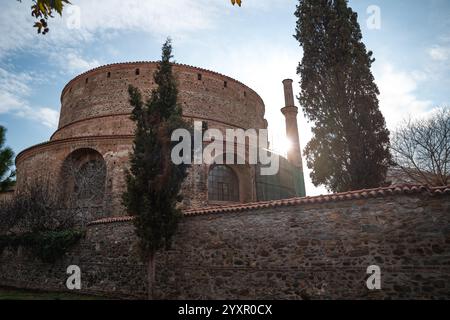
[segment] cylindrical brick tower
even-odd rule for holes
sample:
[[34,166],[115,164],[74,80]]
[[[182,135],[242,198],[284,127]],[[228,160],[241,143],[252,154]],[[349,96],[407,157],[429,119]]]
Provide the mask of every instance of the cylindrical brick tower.
[[292,86],[293,80],[289,79],[285,79],[283,82],[284,87],[285,103],[285,107],[281,109],[282,112],[286,119],[286,133],[288,138],[291,143],[291,147],[288,153],[288,160],[294,165],[302,169],[302,162],[300,144],[298,128],[297,122],[298,108],[295,106],[294,101],[293,88]]

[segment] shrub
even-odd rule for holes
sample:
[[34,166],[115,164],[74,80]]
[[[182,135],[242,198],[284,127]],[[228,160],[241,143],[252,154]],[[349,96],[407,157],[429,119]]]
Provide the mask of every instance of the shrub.
[[53,196],[48,183],[38,183],[36,182],[19,193],[11,200],[0,203],[0,254],[5,247],[16,248],[22,246],[31,249],[33,254],[45,262],[53,262],[64,255],[70,248],[80,240],[84,233],[82,230],[75,229],[75,222],[74,215],[70,211],[58,209],[58,200]]

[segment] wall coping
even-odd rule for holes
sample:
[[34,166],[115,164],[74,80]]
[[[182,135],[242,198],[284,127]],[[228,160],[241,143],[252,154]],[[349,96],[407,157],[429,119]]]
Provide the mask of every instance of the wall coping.
[[[332,203],[350,200],[358,200],[372,198],[379,198],[398,195],[424,194],[430,196],[450,195],[450,186],[432,187],[425,185],[418,185],[404,184],[378,188],[352,191],[348,192],[310,197],[293,198],[289,199],[259,202],[245,204],[241,204],[221,206],[198,209],[186,210],[182,213],[187,217],[224,213],[232,213],[257,210],[262,209],[293,206],[305,204],[315,204]],[[133,221],[133,216],[122,216],[116,217],[103,218],[89,223],[88,225],[97,225]]]

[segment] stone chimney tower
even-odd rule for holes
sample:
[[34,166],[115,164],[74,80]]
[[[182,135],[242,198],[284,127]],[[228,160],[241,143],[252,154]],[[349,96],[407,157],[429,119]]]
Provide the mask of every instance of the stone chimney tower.
[[285,107],[280,110],[286,118],[286,132],[287,136],[291,143],[291,148],[288,152],[288,160],[294,165],[302,169],[302,162],[299,135],[297,121],[298,109],[295,105],[294,101],[293,88],[292,86],[293,80],[289,79],[285,79],[283,82],[284,87],[285,103]]

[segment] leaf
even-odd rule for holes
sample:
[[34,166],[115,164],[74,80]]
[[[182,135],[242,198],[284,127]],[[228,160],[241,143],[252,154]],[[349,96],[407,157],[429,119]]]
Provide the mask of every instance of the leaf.
[[54,18],[53,13],[56,11],[61,17],[63,12],[65,5],[71,4],[69,0],[33,0],[33,4],[31,8],[31,12],[33,17],[41,20],[35,22],[34,26],[40,34],[45,34],[49,32],[48,21],[49,18]]

